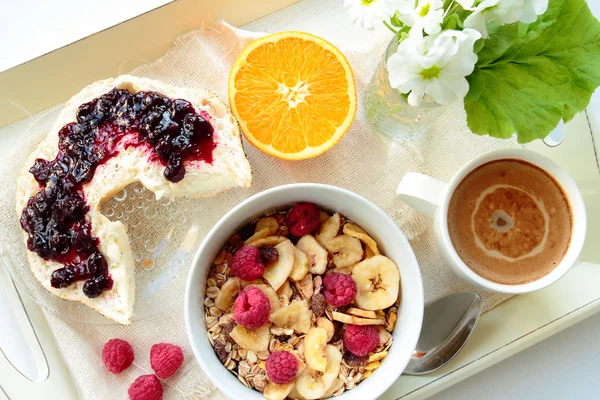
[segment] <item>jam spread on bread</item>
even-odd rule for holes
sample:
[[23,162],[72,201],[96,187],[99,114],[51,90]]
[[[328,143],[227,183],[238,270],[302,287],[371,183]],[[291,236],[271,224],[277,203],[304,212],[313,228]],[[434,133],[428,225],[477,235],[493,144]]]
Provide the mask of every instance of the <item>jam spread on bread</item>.
[[77,281],[86,280],[82,290],[86,296],[93,298],[112,288],[113,282],[109,274],[107,262],[98,249],[99,240],[92,235],[92,227],[85,217],[89,209],[82,186],[92,180],[97,167],[118,154],[118,145],[127,135],[128,139],[121,147],[143,147],[148,150],[150,161],[165,165],[164,176],[170,182],[178,182],[184,178],[186,172],[184,162],[192,160],[199,160],[211,164],[215,146],[212,125],[185,100],[172,100],[156,92],[144,92],[132,93],[125,89],[116,89],[80,106],[77,112],[77,121],[66,125],[59,131],[58,154],[54,160],[37,159],[30,170],[40,187],[38,192],[30,198],[21,215],[20,225],[28,234],[27,247],[44,259],[55,261],[65,266],[52,272],[51,285],[55,288],[64,288]]

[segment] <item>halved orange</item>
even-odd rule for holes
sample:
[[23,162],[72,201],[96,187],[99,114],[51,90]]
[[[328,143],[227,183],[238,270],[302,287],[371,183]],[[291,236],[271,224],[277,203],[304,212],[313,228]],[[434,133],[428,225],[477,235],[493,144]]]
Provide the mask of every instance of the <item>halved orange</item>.
[[238,120],[244,135],[252,144],[265,153],[285,160],[300,160],[318,156],[333,147],[348,130],[356,115],[357,99],[354,78],[350,65],[342,53],[333,45],[321,38],[304,32],[289,31],[277,33],[260,38],[248,45],[236,60],[229,77],[229,100],[232,111]]

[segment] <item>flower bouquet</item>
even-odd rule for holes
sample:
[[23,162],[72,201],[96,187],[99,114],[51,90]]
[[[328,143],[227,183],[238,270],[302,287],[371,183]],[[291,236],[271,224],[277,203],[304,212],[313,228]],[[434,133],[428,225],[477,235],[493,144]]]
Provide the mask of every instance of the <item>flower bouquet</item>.
[[[370,121],[385,131],[403,124],[413,131],[420,122],[423,132],[435,118],[426,119],[429,111],[463,99],[469,129],[477,134],[506,139],[516,134],[520,144],[546,137],[561,120],[567,122],[588,105],[593,92],[600,84],[600,25],[583,0],[344,0],[352,21],[366,29],[372,29],[381,20],[395,35],[380,66],[381,71],[376,73],[367,96]],[[410,114],[405,108],[414,110],[414,119]],[[380,100],[373,102],[373,94]]]

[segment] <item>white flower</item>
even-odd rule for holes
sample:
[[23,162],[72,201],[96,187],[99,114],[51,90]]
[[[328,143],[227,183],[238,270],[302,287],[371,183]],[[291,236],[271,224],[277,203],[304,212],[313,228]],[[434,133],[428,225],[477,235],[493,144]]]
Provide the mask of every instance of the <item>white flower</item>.
[[352,23],[358,25],[364,29],[373,30],[376,25],[389,18],[395,13],[395,4],[393,0],[344,0],[344,5],[347,9]]
[[399,45],[397,52],[388,59],[387,63],[390,85],[404,93],[409,93],[408,102],[411,106],[419,106],[424,96],[429,95],[438,103],[444,105],[465,97],[470,87],[465,77],[471,74],[477,61],[477,56],[473,50],[474,42],[482,36],[476,31],[468,28],[463,31],[449,30],[443,31],[437,35],[423,37],[422,33],[412,34]]
[[406,25],[417,29],[424,30],[427,34],[432,35],[440,32],[444,16],[443,0],[419,0],[415,8],[415,0],[401,0],[397,6],[399,11],[399,19]]
[[460,4],[462,7],[462,8],[466,10],[471,8],[473,6],[474,2],[474,0],[456,0],[456,2]]
[[519,20],[522,12],[523,0],[484,0],[474,8],[472,14],[467,17],[464,23],[465,27],[477,30],[481,33],[483,38],[488,38],[487,23],[494,22],[499,25],[503,25],[513,23]]
[[531,23],[536,22],[537,16],[541,15],[547,11],[548,5],[548,0],[523,0],[523,7],[522,12],[520,16],[519,21],[526,23]]

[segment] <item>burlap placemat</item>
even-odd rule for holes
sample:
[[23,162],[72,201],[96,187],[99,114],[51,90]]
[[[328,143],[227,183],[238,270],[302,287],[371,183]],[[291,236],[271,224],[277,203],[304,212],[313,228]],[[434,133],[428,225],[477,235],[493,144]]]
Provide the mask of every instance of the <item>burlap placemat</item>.
[[[215,199],[199,200],[211,214],[210,219],[215,221],[233,206],[251,195],[277,185],[295,182],[322,182],[346,188],[366,197],[392,216],[408,236],[421,266],[427,303],[451,292],[473,289],[452,274],[442,261],[436,249],[430,221],[403,205],[395,196],[395,189],[402,176],[409,171],[421,171],[443,180],[448,180],[458,168],[476,155],[491,149],[514,146],[515,142],[479,137],[469,132],[461,102],[450,107],[419,143],[409,145],[395,142],[377,133],[368,125],[361,105],[351,130],[333,150],[313,160],[292,163],[280,161],[262,154],[245,141],[245,148],[253,170],[254,181],[251,189],[231,191]],[[206,377],[194,358],[186,336],[183,312],[183,292],[171,293],[176,300],[171,312],[137,322],[128,327],[82,325],[62,320],[55,315],[47,313],[49,323],[84,399],[124,399],[129,385],[139,375],[151,373],[148,357],[150,346],[157,342],[172,342],[184,348],[186,360],[178,373],[164,382],[165,399],[221,399],[225,398]],[[174,48],[159,60],[136,69],[133,74],[164,81],[175,85],[205,87],[219,95],[223,99],[227,99],[227,77],[233,61],[248,42],[261,34],[237,30],[223,24],[218,24],[214,29],[191,32],[177,39]],[[368,51],[358,50],[345,43],[336,43],[346,54],[355,71],[360,105],[368,81],[390,37],[383,34],[380,39],[372,43]],[[128,340],[136,350],[136,359],[132,367],[117,376],[105,372],[100,355],[103,344],[114,336]],[[508,297],[482,292],[485,310],[489,310]],[[199,236],[207,233],[208,227]]]

